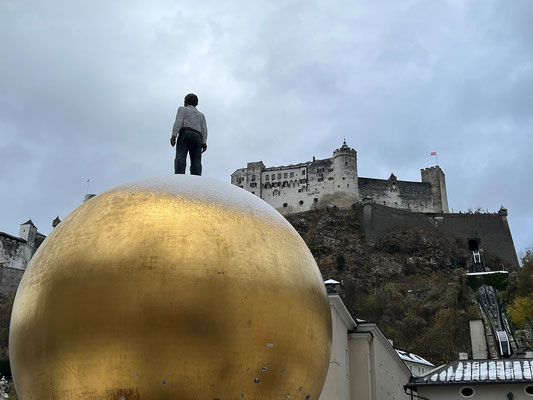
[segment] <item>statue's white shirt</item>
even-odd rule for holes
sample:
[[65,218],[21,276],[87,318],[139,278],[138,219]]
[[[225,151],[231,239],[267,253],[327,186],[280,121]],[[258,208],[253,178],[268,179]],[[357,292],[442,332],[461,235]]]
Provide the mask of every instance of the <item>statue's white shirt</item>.
[[173,127],[172,134],[174,138],[178,135],[181,128],[190,128],[195,130],[201,133],[202,139],[202,143],[206,143],[207,139],[207,126],[205,116],[192,105],[189,105],[185,107],[179,107],[177,111],[176,119]]

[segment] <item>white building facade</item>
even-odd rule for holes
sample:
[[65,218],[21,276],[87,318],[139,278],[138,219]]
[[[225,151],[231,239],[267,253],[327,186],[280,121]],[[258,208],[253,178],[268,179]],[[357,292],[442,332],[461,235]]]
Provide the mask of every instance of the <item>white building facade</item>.
[[231,177],[231,183],[244,189],[263,199],[283,214],[288,214],[335,206],[341,208],[348,208],[362,199],[369,198],[382,205],[419,212],[448,212],[448,207],[444,172],[438,166],[421,170],[422,182],[399,181],[392,173],[388,180],[358,177],[357,152],[345,143],[333,152],[333,157],[320,160],[315,159],[311,161],[279,167],[266,167],[262,161],[248,163],[247,167],[236,170]]
[[324,387],[319,400],[402,400],[409,399],[404,390],[404,386],[411,376],[410,372],[390,343],[374,323],[353,319],[338,294],[328,288],[328,294],[332,316],[332,350],[329,369]]

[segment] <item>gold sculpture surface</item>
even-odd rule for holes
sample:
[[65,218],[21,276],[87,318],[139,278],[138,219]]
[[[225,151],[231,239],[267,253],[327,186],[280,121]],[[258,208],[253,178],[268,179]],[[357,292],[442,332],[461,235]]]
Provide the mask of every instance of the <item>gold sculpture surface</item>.
[[283,217],[257,197],[235,186],[204,178],[181,175],[138,182],[121,186],[103,193],[84,203],[56,227],[35,254],[22,280],[15,301],[10,330],[10,355],[16,389],[21,400],[165,400],[318,399],[329,367],[331,336],[330,307],[318,267],[303,240]]

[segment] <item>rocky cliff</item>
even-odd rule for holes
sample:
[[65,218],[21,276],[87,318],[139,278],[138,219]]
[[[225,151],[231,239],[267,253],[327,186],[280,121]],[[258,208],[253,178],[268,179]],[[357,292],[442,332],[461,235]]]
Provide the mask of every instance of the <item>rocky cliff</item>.
[[[296,214],[286,217],[309,246],[325,279],[335,279],[343,283],[342,295],[349,310],[359,318],[375,321],[389,339],[394,340],[395,347],[415,352],[437,364],[457,359],[459,352],[470,352],[470,343],[468,320],[479,317],[479,310],[475,302],[474,292],[469,288],[465,274],[470,264],[471,256],[466,244],[427,227],[391,232],[374,245],[368,245],[360,228],[359,213],[353,210],[342,210],[330,209]],[[483,254],[486,265],[499,265],[500,260],[492,254]]]

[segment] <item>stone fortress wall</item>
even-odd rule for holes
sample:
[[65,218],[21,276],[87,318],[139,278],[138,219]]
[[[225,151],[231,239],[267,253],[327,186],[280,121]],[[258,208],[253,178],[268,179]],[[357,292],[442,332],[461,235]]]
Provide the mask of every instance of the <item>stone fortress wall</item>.
[[260,197],[284,215],[328,207],[334,205],[340,208],[347,208],[367,197],[371,197],[376,203],[396,208],[419,212],[448,212],[448,207],[444,172],[438,166],[421,170],[422,182],[399,181],[392,173],[388,180],[358,177],[357,152],[345,143],[333,152],[333,157],[321,160],[316,160],[280,167],[265,167],[262,161],[248,163],[247,167],[236,170],[231,177],[231,183],[240,187]]
[[19,233],[18,237],[10,235],[0,231],[0,295],[5,296],[14,296],[24,272],[34,254],[46,237],[46,236],[38,232],[37,228],[30,219],[30,220],[20,225]]
[[[507,219],[508,214],[507,209],[502,207],[497,213],[478,214],[472,213],[415,213],[384,206],[369,199],[365,199],[362,205],[358,205],[363,231],[367,242],[371,244],[376,243],[388,233],[418,227],[434,228],[445,234],[460,239],[466,248],[471,241],[476,241],[481,251],[488,251],[500,257],[504,263],[503,267],[508,270],[513,270],[519,267],[518,259]],[[498,270],[501,266],[489,265],[489,269]]]

